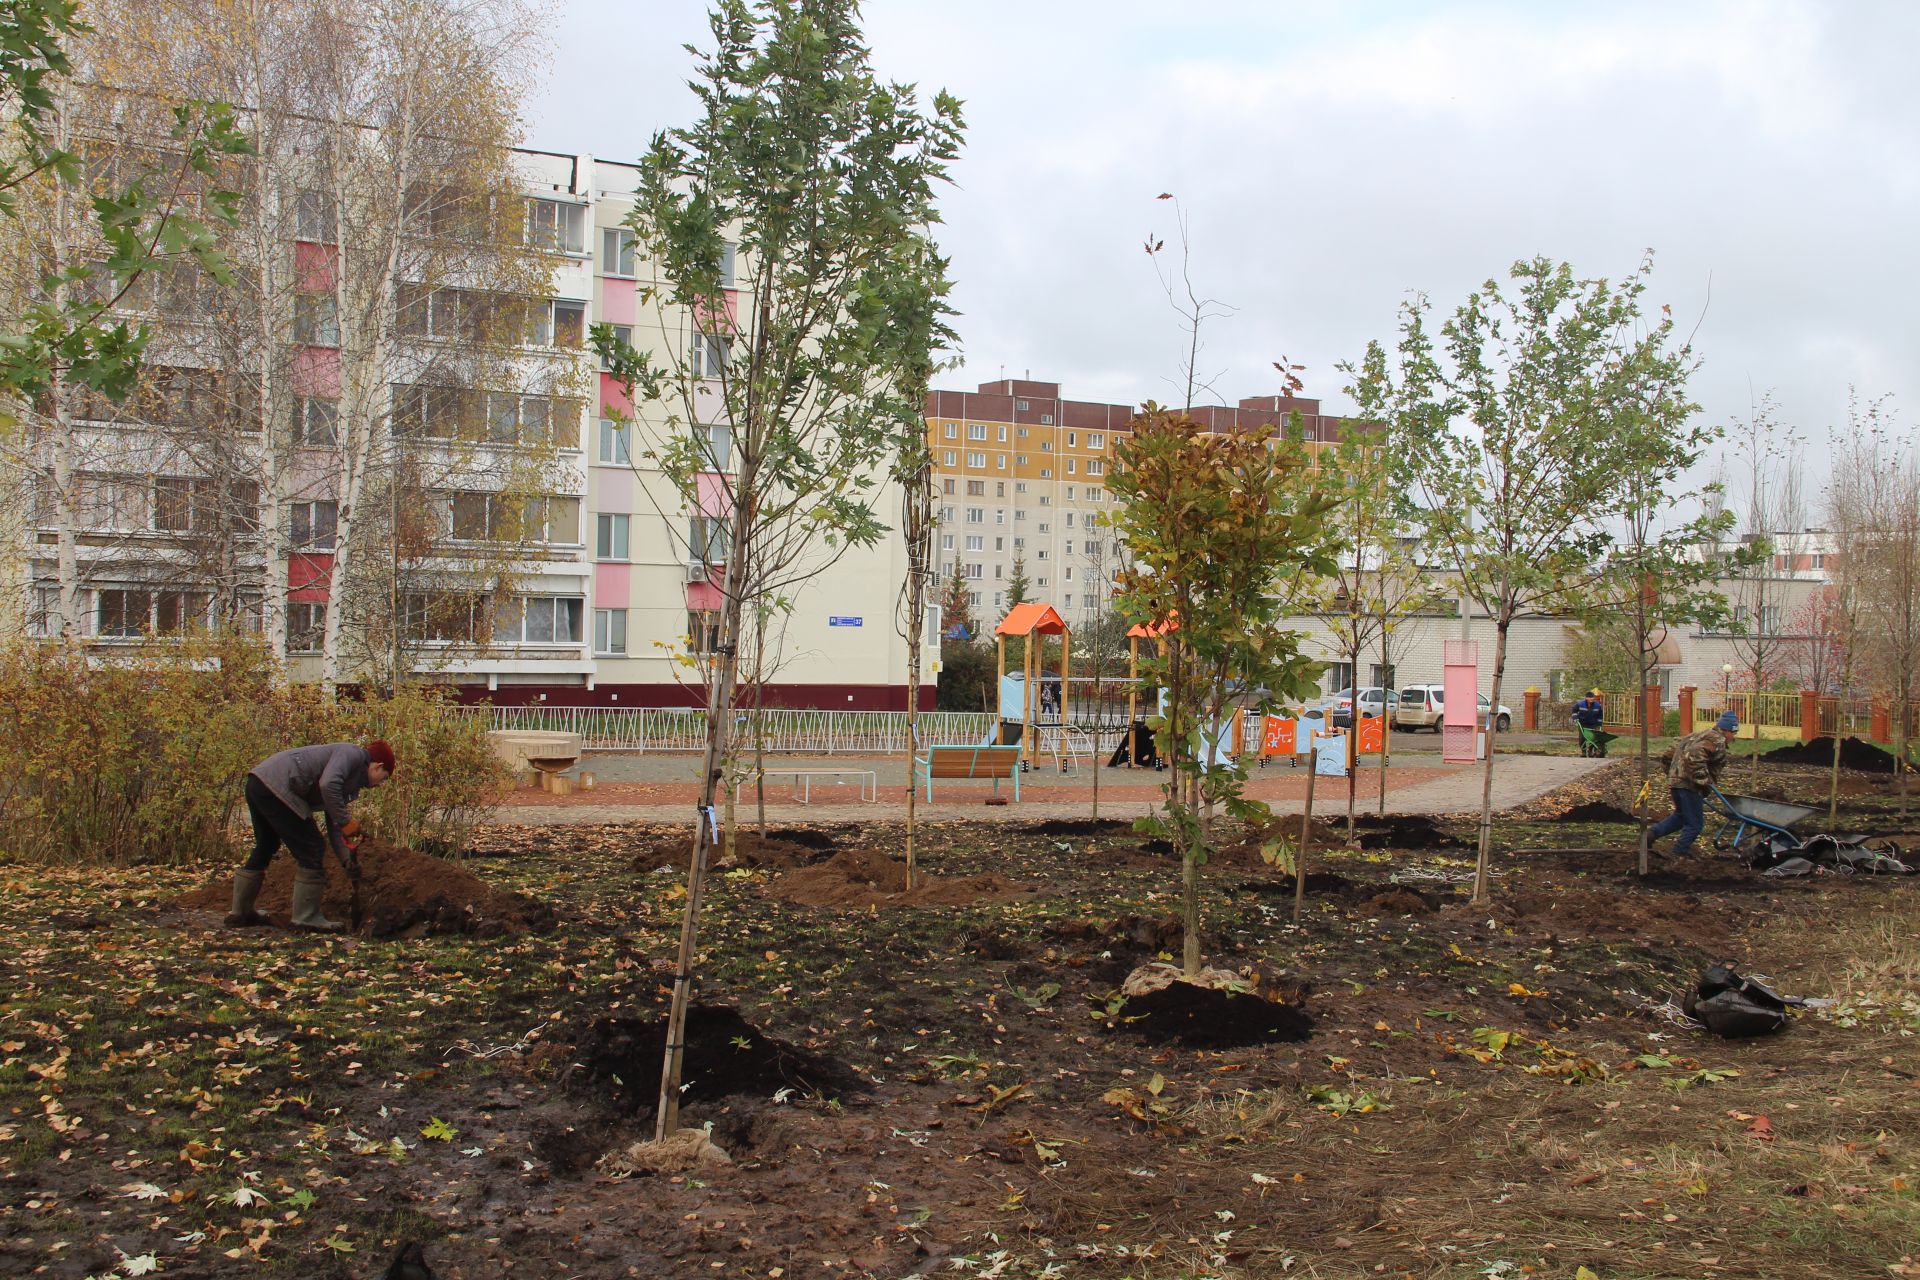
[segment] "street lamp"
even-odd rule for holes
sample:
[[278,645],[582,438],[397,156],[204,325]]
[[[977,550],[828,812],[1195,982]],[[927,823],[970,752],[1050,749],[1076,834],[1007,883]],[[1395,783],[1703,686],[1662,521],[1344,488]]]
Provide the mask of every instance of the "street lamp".
[[1724,663],[1721,668],[1723,675],[1723,711],[1725,708],[1724,703],[1730,692],[1730,682],[1733,666],[1729,663]]

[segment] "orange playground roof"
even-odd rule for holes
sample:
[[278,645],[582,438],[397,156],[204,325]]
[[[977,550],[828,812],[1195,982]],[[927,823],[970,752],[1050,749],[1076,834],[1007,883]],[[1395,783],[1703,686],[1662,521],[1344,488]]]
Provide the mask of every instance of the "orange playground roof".
[[995,634],[1005,636],[1024,636],[1035,633],[1054,636],[1068,634],[1070,629],[1060,615],[1049,605],[1037,603],[1023,603],[1014,606],[995,629]]

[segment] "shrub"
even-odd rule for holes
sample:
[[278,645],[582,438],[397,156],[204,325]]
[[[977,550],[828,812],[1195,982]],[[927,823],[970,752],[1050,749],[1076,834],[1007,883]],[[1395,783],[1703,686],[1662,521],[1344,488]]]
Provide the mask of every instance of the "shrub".
[[443,850],[458,849],[484,812],[502,771],[489,752],[480,720],[446,713],[429,693],[411,689],[392,699],[327,705],[313,688],[289,685],[262,646],[246,637],[211,637],[105,657],[67,645],[23,643],[0,649],[0,850],[40,863],[111,864],[154,862],[186,865],[228,861],[249,832],[241,792],[246,771],[273,752],[302,743],[387,736],[404,765],[390,786],[365,793],[356,807],[362,820],[389,840]]

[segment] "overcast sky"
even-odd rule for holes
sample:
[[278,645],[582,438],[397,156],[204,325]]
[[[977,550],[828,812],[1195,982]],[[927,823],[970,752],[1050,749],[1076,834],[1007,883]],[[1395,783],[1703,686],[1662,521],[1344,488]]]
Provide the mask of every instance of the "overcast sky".
[[[1814,465],[1854,386],[1865,396],[1891,394],[1909,426],[1919,408],[1920,97],[1911,89],[1920,7],[1907,1],[1570,5],[1098,0],[867,0],[866,26],[880,72],[962,97],[969,130],[939,237],[953,261],[964,365],[938,380],[950,389],[1011,375],[1059,382],[1070,399],[1176,401],[1183,336],[1141,244],[1151,234],[1175,242],[1168,190],[1188,209],[1195,285],[1236,310],[1206,327],[1202,367],[1226,402],[1279,389],[1271,364],[1284,355],[1305,365],[1306,392],[1336,413],[1349,406],[1336,365],[1393,333],[1396,306],[1415,289],[1449,312],[1471,287],[1525,255],[1566,259],[1581,275],[1623,275],[1649,247],[1657,253],[1652,299],[1699,327],[1695,396],[1712,422],[1745,421],[1757,396],[1773,391],[1782,421],[1807,433]],[[709,42],[699,0],[560,0],[551,72],[528,117],[531,145],[632,160],[656,130],[691,116],[689,43]]]

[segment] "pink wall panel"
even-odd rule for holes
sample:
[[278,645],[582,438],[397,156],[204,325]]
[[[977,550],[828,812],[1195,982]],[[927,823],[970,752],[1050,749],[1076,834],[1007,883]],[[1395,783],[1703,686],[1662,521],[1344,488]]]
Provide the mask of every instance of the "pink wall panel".
[[313,293],[331,292],[334,287],[335,264],[338,257],[338,246],[297,241],[295,248],[296,287],[300,292]]
[[601,408],[604,415],[614,410],[630,418],[633,413],[632,402],[610,374],[602,373],[599,375]]
[[599,563],[594,566],[594,604],[596,608],[620,609],[629,607],[631,602],[631,566],[620,563]]
[[616,513],[633,513],[636,487],[634,474],[628,469],[616,467],[605,467],[596,470],[597,494],[597,510]]
[[291,382],[298,394],[336,399],[340,393],[340,357],[337,349],[305,347],[296,350],[291,371]]
[[598,319],[604,323],[631,325],[637,322],[637,285],[635,281],[615,278],[602,278],[600,282],[601,288],[601,305]]
[[704,515],[722,515],[732,510],[732,502],[728,488],[728,477],[715,473],[700,473],[696,478],[700,512]]

